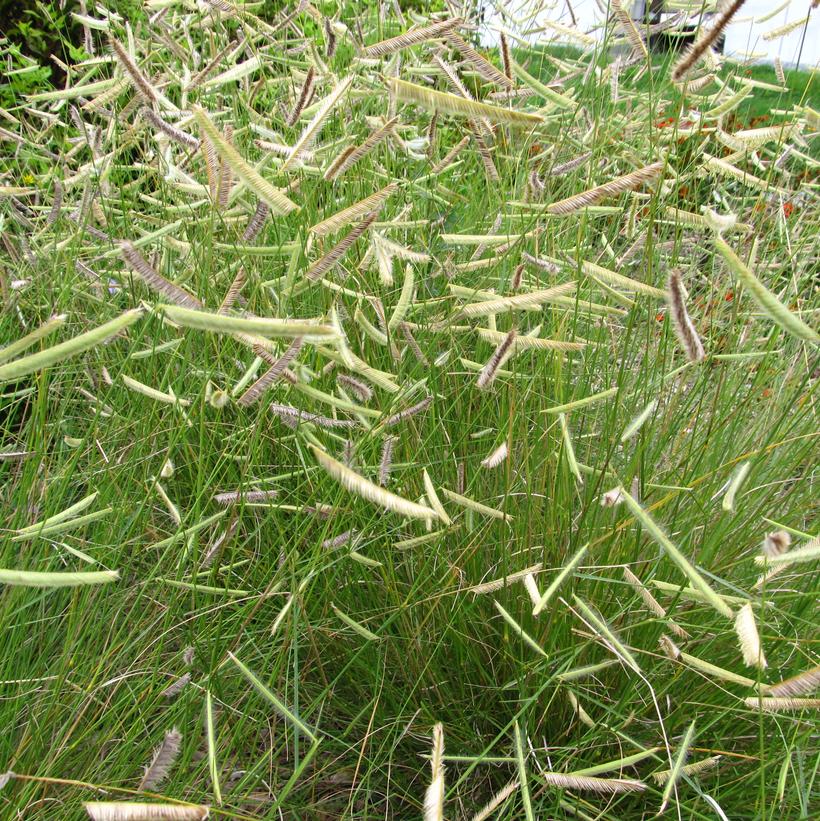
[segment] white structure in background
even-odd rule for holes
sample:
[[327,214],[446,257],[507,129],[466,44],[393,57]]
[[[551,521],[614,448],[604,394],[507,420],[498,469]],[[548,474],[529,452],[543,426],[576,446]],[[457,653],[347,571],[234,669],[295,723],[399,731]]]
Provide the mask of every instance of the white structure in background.
[[[551,40],[567,44],[582,45],[578,40],[546,26],[551,22],[567,27],[573,27],[573,14],[577,22],[575,28],[600,40],[606,15],[600,10],[606,7],[605,3],[599,6],[596,0],[571,0],[572,14],[563,0],[525,0],[521,2],[498,0],[479,0],[479,5],[484,8],[484,24],[481,31],[482,40],[488,44],[498,44],[498,26],[504,27],[507,33],[513,33],[520,40],[535,44]],[[536,29],[544,30],[527,33]]]
[[745,53],[760,54],[760,61],[770,62],[778,56],[785,65],[795,66],[799,60],[800,69],[817,68],[820,63],[820,10],[814,10],[809,18],[808,26],[802,26],[784,37],[769,41],[763,39],[764,34],[794,21],[805,18],[811,7],[810,0],[793,0],[772,18],[761,23],[755,22],[783,4],[774,0],[747,0],[738,15],[739,21],[727,27],[725,52],[728,56],[745,55]]
[[[737,14],[737,21],[727,27],[724,54],[737,59],[745,59],[752,54],[756,62],[771,62],[778,56],[785,66],[794,66],[799,62],[801,69],[812,69],[820,66],[820,9],[814,10],[809,17],[808,26],[802,26],[785,36],[772,40],[763,40],[763,35],[796,20],[803,19],[810,13],[811,0],[791,0],[785,4],[780,0],[748,0]],[[497,44],[499,25],[531,45],[549,40],[582,46],[579,41],[549,26],[552,22],[564,27],[572,27],[574,14],[578,30],[597,39],[603,36],[607,5],[606,0],[571,0],[572,14],[565,0],[514,0],[478,1],[484,8],[484,24],[481,31],[482,41],[488,45]],[[779,10],[769,19],[757,23],[775,10]],[[540,29],[533,33],[526,33],[534,29]],[[629,0],[625,0],[624,5],[629,6]]]

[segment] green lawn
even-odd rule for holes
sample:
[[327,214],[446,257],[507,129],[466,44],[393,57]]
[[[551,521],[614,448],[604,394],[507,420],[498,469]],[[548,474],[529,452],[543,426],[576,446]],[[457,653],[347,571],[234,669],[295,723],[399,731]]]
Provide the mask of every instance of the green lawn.
[[[773,110],[788,110],[794,105],[813,105],[816,109],[820,100],[816,69],[800,70],[784,68],[785,86],[789,91],[778,91],[771,89],[757,88],[754,93],[740,103],[734,112],[737,129],[766,124],[760,117],[772,118]],[[580,59],[583,54],[582,50],[571,46],[552,45],[520,52],[521,56],[529,58],[536,74],[543,73],[550,77],[553,69],[547,57],[551,56],[560,59]],[[658,73],[664,77],[678,55],[670,52],[652,54],[653,72],[642,71],[640,65],[630,73],[637,76],[632,88],[646,94],[660,91],[656,86]],[[774,67],[767,64],[755,64],[747,66],[727,64],[728,71],[722,72],[721,77],[725,80],[733,76],[739,81],[747,78],[774,86],[781,86]],[[683,96],[666,86],[662,86],[677,106],[684,101]],[[608,58],[604,52],[600,60],[602,65],[606,64]]]

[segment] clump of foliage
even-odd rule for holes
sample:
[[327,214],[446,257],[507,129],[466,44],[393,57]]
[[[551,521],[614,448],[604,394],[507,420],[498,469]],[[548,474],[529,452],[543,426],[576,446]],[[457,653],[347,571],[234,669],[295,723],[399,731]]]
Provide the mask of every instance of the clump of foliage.
[[[556,21],[549,30],[579,45],[579,51],[529,50],[507,30],[497,50],[477,46],[470,21],[438,9],[301,3],[272,10],[228,0],[149,0],[138,13],[88,0],[59,85],[43,90],[44,68],[7,39],[11,83],[3,90],[0,174],[0,490],[4,538],[0,544],[0,801],[2,817],[122,819],[278,818],[643,818],[812,817],[820,677],[816,648],[818,372],[817,115],[807,90],[753,78],[711,51],[707,31],[690,52],[654,63],[643,32],[618,6],[601,39]],[[751,126],[738,113],[759,94],[777,95],[768,121]]]

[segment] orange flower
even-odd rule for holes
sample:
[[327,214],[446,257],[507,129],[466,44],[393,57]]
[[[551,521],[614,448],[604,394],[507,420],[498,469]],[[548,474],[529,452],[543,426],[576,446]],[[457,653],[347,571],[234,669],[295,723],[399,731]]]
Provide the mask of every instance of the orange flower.
[[783,206],[783,211],[784,214],[787,218],[793,215],[794,207],[792,203],[786,202]]
[[734,300],[734,295],[733,291],[729,290],[726,294],[724,298],[726,302],[730,302]]

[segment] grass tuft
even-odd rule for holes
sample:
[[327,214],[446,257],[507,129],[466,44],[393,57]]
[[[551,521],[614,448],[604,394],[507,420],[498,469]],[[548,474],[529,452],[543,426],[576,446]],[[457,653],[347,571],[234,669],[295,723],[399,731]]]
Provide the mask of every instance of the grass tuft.
[[620,2],[594,33],[539,15],[543,44],[527,46],[524,5],[505,16],[500,50],[476,43],[474,23],[432,3],[284,3],[154,0],[141,4],[94,0],[75,9],[80,39],[55,57],[64,75],[56,88],[28,84],[41,70],[0,37],[9,82],[0,93],[0,723],[0,818],[430,819],[645,818],[658,812],[693,821],[814,817],[820,675],[816,638],[818,535],[818,125],[814,74],[736,63],[713,52],[714,38],[742,0],[702,27],[696,48],[682,58],[654,53],[655,35]]

